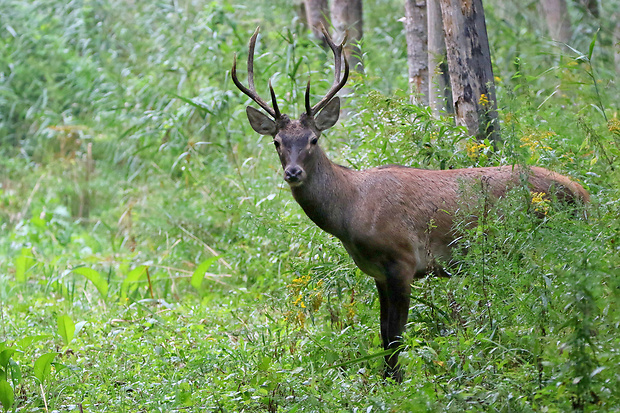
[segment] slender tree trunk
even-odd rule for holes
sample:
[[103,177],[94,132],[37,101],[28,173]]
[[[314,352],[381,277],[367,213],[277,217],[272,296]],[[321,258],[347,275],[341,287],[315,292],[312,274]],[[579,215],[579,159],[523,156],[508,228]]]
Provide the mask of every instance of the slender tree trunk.
[[327,0],[305,0],[304,3],[306,17],[308,26],[311,28],[314,36],[322,42],[326,48],[327,44],[321,31],[321,23],[327,28],[329,26],[328,22],[329,18],[329,9]]
[[541,0],[542,10],[546,20],[549,34],[552,39],[557,42],[568,43],[571,39],[572,35],[572,31],[569,17],[566,2],[565,0]]
[[613,40],[614,54],[615,68],[617,75],[620,76],[620,12],[616,12],[614,15],[614,19],[616,22],[615,27],[613,33]]
[[451,94],[449,83],[449,77],[446,59],[446,48],[444,38],[444,31],[439,0],[427,0],[428,51],[428,57],[429,85],[428,96],[429,104],[435,116],[439,116],[441,112],[453,113]]
[[455,115],[457,125],[466,126],[470,134],[481,140],[487,138],[493,141],[499,141],[499,125],[497,119],[497,109],[493,75],[482,0],[440,0],[444,27],[447,56]]
[[408,62],[409,84],[410,91],[412,98],[412,102],[416,104],[428,105],[429,101],[428,96],[428,63],[427,30],[426,0],[405,0],[405,16],[404,23],[406,34]]
[[342,38],[348,30],[348,41],[345,50],[345,54],[352,68],[363,73],[363,65],[361,59],[361,51],[359,45],[360,40],[362,39],[363,33],[362,0],[333,0],[331,9],[332,15],[332,23],[337,34]]
[[600,13],[599,9],[598,0],[580,0],[581,3],[584,8],[590,13],[592,17],[596,18],[600,18]]

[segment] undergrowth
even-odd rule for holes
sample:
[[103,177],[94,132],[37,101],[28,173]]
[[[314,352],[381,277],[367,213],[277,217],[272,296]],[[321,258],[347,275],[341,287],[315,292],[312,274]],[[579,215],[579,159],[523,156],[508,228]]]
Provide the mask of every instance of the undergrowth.
[[0,403],[6,411],[498,411],[513,412],[616,411],[620,401],[619,353],[620,189],[620,127],[610,31],[613,23],[605,15],[593,23],[577,6],[570,11],[581,22],[569,48],[545,40],[534,9],[493,2],[486,4],[504,144],[498,148],[472,139],[447,116],[436,120],[427,109],[408,104],[405,47],[399,2],[388,0],[365,4],[364,75],[351,76],[346,119],[320,139],[329,156],[340,164],[359,169],[392,163],[435,169],[505,165],[544,166],[579,181],[593,196],[585,217],[537,194],[515,190],[491,209],[480,196],[470,201],[461,234],[450,279],[426,278],[415,283],[402,363],[406,381],[400,386],[383,383],[377,300],[373,281],[356,268],[338,241],[317,229],[296,205],[282,180],[279,162],[270,142],[251,131],[244,114],[248,100],[231,85],[229,74],[233,53],[245,57],[248,39],[259,23],[262,27],[255,63],[258,89],[263,94],[271,76],[282,108],[296,117],[308,72],[317,97],[330,87],[332,58],[308,35],[290,2],[183,1],[168,3],[107,0],[69,2],[49,1],[3,1],[0,24]]

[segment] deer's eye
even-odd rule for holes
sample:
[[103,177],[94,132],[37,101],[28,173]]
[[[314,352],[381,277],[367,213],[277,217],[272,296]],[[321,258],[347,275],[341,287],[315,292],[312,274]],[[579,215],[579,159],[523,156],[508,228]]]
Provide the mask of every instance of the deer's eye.
[[274,140],[273,142],[276,149],[279,149],[280,147],[280,142],[278,140]]
[[318,141],[318,137],[313,137],[310,141],[310,142],[312,145],[316,145]]

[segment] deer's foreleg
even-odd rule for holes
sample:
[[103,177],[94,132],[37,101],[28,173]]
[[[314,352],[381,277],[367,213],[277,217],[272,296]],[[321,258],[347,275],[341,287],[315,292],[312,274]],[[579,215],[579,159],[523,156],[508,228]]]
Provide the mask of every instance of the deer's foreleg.
[[402,343],[402,336],[407,322],[410,299],[410,280],[401,267],[395,264],[391,264],[386,267],[386,279],[376,282],[378,288],[381,311],[381,332],[384,349],[394,351],[390,354],[386,355],[385,359],[387,366],[385,376],[393,379],[398,382],[402,381],[402,374],[398,365],[398,355],[401,349]]

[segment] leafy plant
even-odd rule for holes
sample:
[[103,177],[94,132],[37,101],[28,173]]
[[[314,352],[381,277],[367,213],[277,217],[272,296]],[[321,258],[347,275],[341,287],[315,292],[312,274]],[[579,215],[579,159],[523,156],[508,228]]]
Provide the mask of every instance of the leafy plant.
[[312,224],[290,195],[270,140],[256,135],[246,121],[247,99],[233,88],[229,74],[234,53],[245,56],[248,38],[260,23],[255,79],[259,92],[268,94],[267,81],[272,78],[283,113],[299,114],[308,75],[317,96],[329,88],[334,62],[307,30],[290,2],[282,0],[187,2],[77,2],[5,0],[0,23],[0,275],[0,402],[7,411],[82,410],[201,411],[614,411],[620,400],[618,337],[620,199],[618,103],[612,40],[614,4],[603,2],[601,17],[594,20],[574,2],[568,2],[576,33],[570,47],[549,41],[535,4],[485,1],[504,145],[497,147],[473,140],[448,117],[436,119],[428,109],[409,104],[401,2],[390,0],[365,2],[363,56],[366,73],[351,77],[340,122],[320,139],[332,160],[359,169],[391,163],[435,169],[506,165],[543,166],[566,175],[585,186],[593,198],[584,218],[546,196],[521,188],[493,205],[472,191],[470,203],[460,209],[459,240],[451,279],[424,278],[413,283],[412,306],[402,359],[406,380],[401,386],[384,385],[378,305],[373,280],[358,271],[339,242]]

